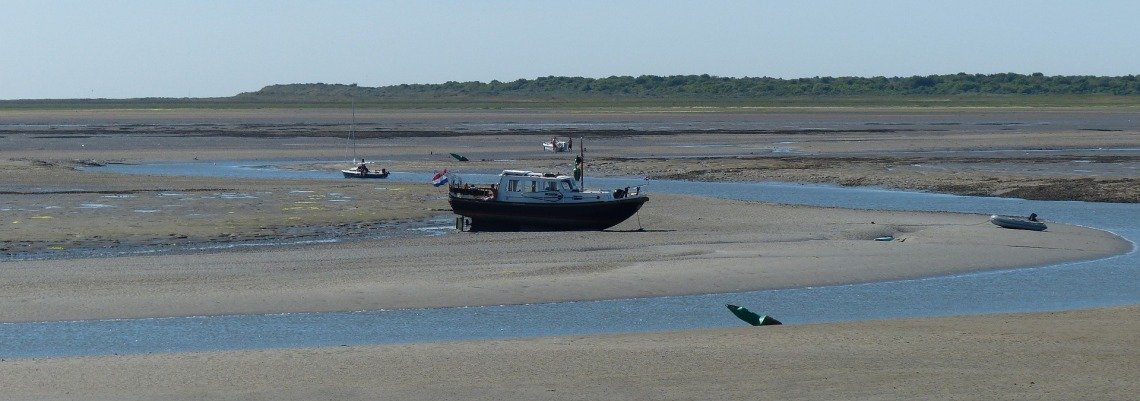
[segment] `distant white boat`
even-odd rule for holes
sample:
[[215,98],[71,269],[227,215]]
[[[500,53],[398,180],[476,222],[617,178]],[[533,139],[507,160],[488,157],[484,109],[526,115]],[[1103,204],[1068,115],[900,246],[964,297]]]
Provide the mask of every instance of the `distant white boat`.
[[363,171],[358,168],[348,169],[340,170],[345,178],[352,178],[375,179],[387,179],[390,173],[385,168],[378,171],[365,170]]
[[543,150],[550,152],[564,152],[568,151],[572,149],[572,139],[561,141],[555,136],[551,141],[543,142]]

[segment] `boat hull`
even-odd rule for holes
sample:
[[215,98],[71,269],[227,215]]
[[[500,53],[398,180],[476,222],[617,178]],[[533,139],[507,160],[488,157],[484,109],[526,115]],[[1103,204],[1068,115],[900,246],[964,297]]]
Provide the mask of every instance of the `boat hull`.
[[383,179],[388,178],[389,172],[378,173],[374,172],[364,173],[354,170],[341,170],[345,178],[375,179]]
[[1037,231],[1042,231],[1047,228],[1046,224],[1039,221],[1031,221],[1021,217],[992,215],[990,219],[991,223],[1000,227],[1013,229],[1017,229]]
[[538,203],[507,202],[450,196],[449,201],[454,212],[471,220],[470,231],[568,230],[603,230],[618,224],[634,215],[649,198],[643,196],[596,202]]

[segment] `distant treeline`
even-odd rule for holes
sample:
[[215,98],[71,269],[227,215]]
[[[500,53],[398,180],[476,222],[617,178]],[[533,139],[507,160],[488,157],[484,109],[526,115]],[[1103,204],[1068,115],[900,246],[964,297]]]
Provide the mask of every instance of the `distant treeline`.
[[439,99],[446,98],[469,99],[505,99],[600,98],[606,97],[645,98],[737,99],[767,97],[812,96],[947,95],[1101,95],[1124,96],[1140,95],[1140,79],[1134,75],[1110,77],[1104,76],[1046,76],[1040,73],[1028,75],[1012,73],[988,74],[959,74],[900,77],[820,77],[791,79],[769,78],[733,78],[702,75],[652,76],[614,76],[606,78],[562,77],[553,76],[502,82],[448,82],[440,84],[407,84],[377,87],[339,84],[289,84],[268,86],[258,91],[238,94],[234,100],[290,99],[294,100],[373,99]]
[[286,107],[310,108],[359,106],[402,109],[465,108],[692,107],[892,107],[1054,107],[1140,106],[1140,79],[1137,75],[1117,76],[1046,76],[1042,74],[958,74],[902,77],[822,77],[787,79],[773,78],[732,78],[707,75],[643,76],[613,76],[606,78],[560,77],[552,76],[503,82],[448,82],[440,84],[406,84],[376,87],[319,83],[270,85],[259,90],[226,97],[202,98],[63,99],[0,100],[0,110],[25,109],[192,108],[263,108]]

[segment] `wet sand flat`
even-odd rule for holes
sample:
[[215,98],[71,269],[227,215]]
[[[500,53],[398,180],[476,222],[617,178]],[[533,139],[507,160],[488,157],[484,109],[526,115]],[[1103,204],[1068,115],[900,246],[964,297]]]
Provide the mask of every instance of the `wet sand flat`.
[[[5,262],[0,272],[6,297],[0,300],[0,321],[20,321],[350,310],[509,304],[727,292],[889,280],[1091,259],[1125,252],[1132,246],[1112,233],[1054,223],[1047,232],[1008,230],[991,225],[985,215],[865,211],[780,205],[655,194],[639,215],[605,232],[462,233],[433,237],[415,237],[279,248],[257,248],[231,252]],[[873,239],[889,235],[897,240],[885,243]]]
[[[283,160],[342,161],[350,159],[349,136],[356,137],[358,156],[383,161],[397,171],[432,171],[445,167],[494,170],[507,167],[568,168],[569,155],[535,152],[552,136],[575,136],[589,149],[590,173],[709,180],[774,180],[878,186],[974,195],[1118,202],[1140,202],[1137,178],[1140,167],[1140,134],[1135,125],[1140,113],[1132,108],[907,108],[643,109],[558,111],[544,110],[422,110],[357,110],[354,125],[350,108],[340,109],[15,111],[0,111],[0,133],[5,145],[0,155],[10,159],[60,164],[181,160]],[[458,166],[447,154],[457,152],[473,162]]]

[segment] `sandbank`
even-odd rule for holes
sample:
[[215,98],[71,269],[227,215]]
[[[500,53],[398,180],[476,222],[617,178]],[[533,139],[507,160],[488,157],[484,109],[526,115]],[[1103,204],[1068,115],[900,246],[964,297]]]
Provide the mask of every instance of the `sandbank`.
[[380,346],[361,346],[19,360],[0,361],[4,399],[73,400],[178,400],[201,399],[232,400],[390,399],[551,400],[825,400],[848,399],[902,400],[925,399],[982,400],[1133,400],[1140,391],[1140,306],[1062,312],[736,328],[730,329]]
[[[335,244],[203,253],[5,262],[0,277],[5,297],[0,300],[0,321],[26,321],[350,310],[508,304],[728,292],[877,281],[1039,265],[1103,257],[1128,251],[1132,244],[1108,232],[1056,223],[1043,232],[1002,229],[989,223],[986,215],[871,211],[797,206],[655,194],[638,215],[604,232],[457,233],[443,236],[366,240]],[[896,237],[892,242],[874,241],[887,234]]]

